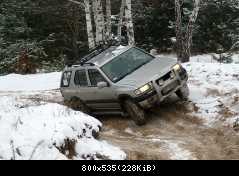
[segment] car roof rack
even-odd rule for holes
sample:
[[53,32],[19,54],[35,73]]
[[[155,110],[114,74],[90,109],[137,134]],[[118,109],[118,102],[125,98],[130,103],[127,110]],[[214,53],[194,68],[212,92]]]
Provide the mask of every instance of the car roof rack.
[[95,57],[108,49],[113,46],[119,46],[120,44],[121,43],[116,40],[111,40],[107,42],[100,42],[100,44],[96,47],[95,48],[90,50],[87,55],[82,58],[79,60],[75,62],[73,63],[75,64],[69,64],[66,66],[70,67],[74,66],[74,67],[87,65],[91,66],[95,66],[95,64],[93,63],[88,62]]
[[89,65],[87,66],[95,66],[95,64],[93,63],[86,63],[82,64],[75,64],[71,66],[74,67],[85,66]]

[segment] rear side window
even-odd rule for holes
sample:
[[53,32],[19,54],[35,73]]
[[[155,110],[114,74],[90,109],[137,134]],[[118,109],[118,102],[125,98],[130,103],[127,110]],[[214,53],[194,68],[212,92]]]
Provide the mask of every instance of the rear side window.
[[106,82],[106,80],[105,79],[99,71],[94,69],[90,69],[92,70],[88,70],[90,80],[91,84],[91,86],[96,87],[98,86],[96,85],[100,82]]
[[78,85],[82,87],[87,87],[88,85],[87,77],[86,74],[85,70],[78,70],[80,71],[76,71],[74,81],[76,86],[77,85]]
[[71,71],[66,71],[68,72],[64,72],[63,75],[61,85],[61,87],[69,87],[72,73]]

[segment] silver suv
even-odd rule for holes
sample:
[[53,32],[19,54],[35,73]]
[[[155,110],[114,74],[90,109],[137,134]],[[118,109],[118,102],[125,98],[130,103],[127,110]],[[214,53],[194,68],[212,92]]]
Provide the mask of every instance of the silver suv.
[[137,125],[142,125],[146,123],[145,110],[154,106],[161,102],[167,97],[175,93],[183,100],[187,99],[189,92],[187,84],[188,76],[186,71],[175,59],[153,56],[139,48],[135,47],[114,46],[100,52],[94,52],[82,59],[83,61],[78,65],[67,66],[63,71],[61,83],[61,92],[68,106],[76,110],[80,110],[86,113],[99,114],[127,114],[135,121]]

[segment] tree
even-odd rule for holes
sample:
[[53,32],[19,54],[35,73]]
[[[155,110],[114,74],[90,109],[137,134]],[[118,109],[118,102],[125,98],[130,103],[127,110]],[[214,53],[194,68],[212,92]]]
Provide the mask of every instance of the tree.
[[121,5],[119,17],[118,32],[118,37],[120,41],[122,38],[122,30],[124,25],[125,25],[127,34],[127,39],[128,45],[135,45],[134,27],[133,25],[132,8],[132,4],[131,0],[122,0]]
[[98,45],[102,42],[105,41],[104,24],[104,18],[102,2],[101,0],[93,0],[92,3],[93,3],[93,7],[94,19],[96,31],[95,35],[96,39],[95,38],[96,44],[97,45]]
[[126,1],[127,0],[122,0],[121,3],[120,12],[119,16],[118,31],[117,35],[119,40],[121,41],[122,33],[123,20],[125,11]]
[[212,52],[216,53],[219,49],[223,51],[221,52],[226,52],[235,46],[236,43],[239,42],[239,9],[238,11],[239,4],[239,0],[214,0],[208,1],[204,0],[202,3],[199,17],[198,17],[194,32],[194,36],[193,51],[199,51],[205,53]]
[[108,41],[112,39],[112,29],[111,14],[112,16],[111,7],[111,0],[106,0],[106,26],[105,24],[106,28],[105,26],[106,30],[105,28],[106,34],[106,41]]
[[96,46],[93,32],[93,29],[91,15],[92,14],[90,4],[90,0],[84,0],[85,7],[86,19],[88,39],[89,49],[95,48],[95,44]]
[[134,29],[133,23],[132,12],[132,4],[131,0],[126,0],[126,4],[125,17],[127,29],[128,43],[130,45],[135,45]]
[[190,59],[191,54],[192,38],[193,32],[193,28],[197,19],[200,7],[201,0],[194,0],[194,7],[192,12],[189,18],[189,21],[186,27],[186,29],[187,30],[183,31],[182,17],[182,5],[183,1],[179,0],[175,0],[175,4],[176,22],[176,31],[177,49],[177,56],[179,61],[184,62],[188,62]]

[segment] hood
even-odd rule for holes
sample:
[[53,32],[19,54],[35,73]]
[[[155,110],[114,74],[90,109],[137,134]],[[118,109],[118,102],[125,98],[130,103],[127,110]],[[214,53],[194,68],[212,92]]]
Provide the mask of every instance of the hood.
[[136,89],[146,84],[151,81],[163,76],[164,75],[171,70],[174,65],[177,64],[177,60],[173,58],[156,57],[155,59],[148,63],[132,73],[121,80],[116,84],[119,86],[129,86]]

